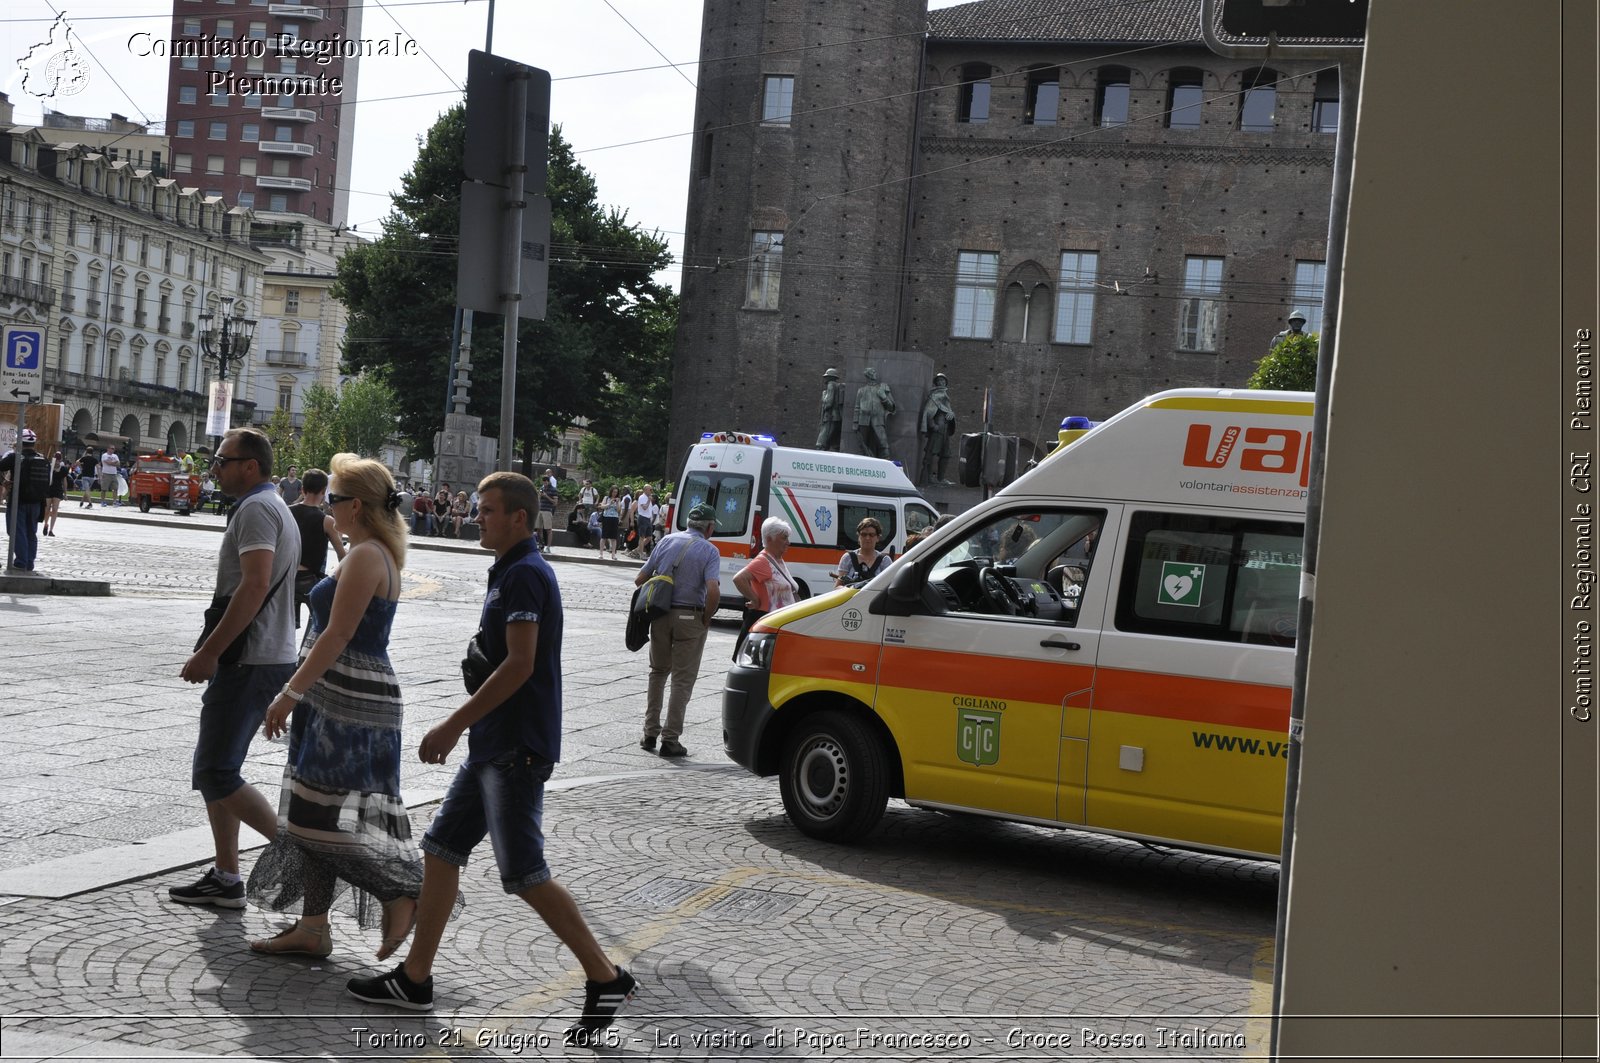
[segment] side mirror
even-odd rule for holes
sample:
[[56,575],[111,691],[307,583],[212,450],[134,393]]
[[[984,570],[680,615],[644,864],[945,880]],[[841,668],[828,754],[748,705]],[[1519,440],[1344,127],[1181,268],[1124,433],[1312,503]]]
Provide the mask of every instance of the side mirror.
[[921,577],[915,564],[903,564],[892,578],[887,590],[888,597],[898,603],[909,606],[921,600]]

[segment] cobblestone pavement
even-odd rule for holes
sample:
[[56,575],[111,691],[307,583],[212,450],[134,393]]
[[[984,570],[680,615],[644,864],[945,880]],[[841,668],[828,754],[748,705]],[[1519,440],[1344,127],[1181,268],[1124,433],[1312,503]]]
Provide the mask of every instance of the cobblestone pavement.
[[[1274,865],[1152,850],[1135,843],[892,806],[882,828],[860,847],[829,846],[799,836],[783,818],[775,784],[730,766],[720,751],[719,681],[734,627],[714,630],[689,715],[690,762],[673,766],[636,749],[646,663],[620,646],[631,569],[557,563],[567,605],[565,753],[546,808],[550,860],[609,950],[640,977],[644,990],[597,1054],[626,1058],[1239,1058],[1264,1052],[1266,1005],[1277,876]],[[399,1015],[345,998],[343,980],[371,970],[376,935],[335,914],[336,954],[326,961],[252,956],[243,942],[277,922],[258,912],[197,911],[164,901],[165,886],[191,878],[209,843],[154,872],[118,876],[117,861],[203,826],[203,811],[186,782],[199,692],[176,679],[212,577],[216,536],[157,525],[99,525],[91,538],[65,519],[47,549],[54,567],[119,572],[114,599],[0,597],[0,623],[7,632],[0,797],[0,877],[47,880],[65,857],[103,865],[106,885],[63,898],[29,887],[0,898],[0,1057],[9,1058],[511,1059],[593,1057],[598,1050],[563,1047],[560,1036],[582,999],[579,968],[523,904],[502,894],[487,851],[462,876],[467,906],[449,928],[436,972],[438,1010],[430,1016]],[[392,654],[407,698],[407,747],[459,700],[456,659],[474,625],[487,553],[414,551],[408,559]],[[420,831],[453,769],[407,763],[403,779]],[[274,796],[283,747],[257,741],[244,774]]]

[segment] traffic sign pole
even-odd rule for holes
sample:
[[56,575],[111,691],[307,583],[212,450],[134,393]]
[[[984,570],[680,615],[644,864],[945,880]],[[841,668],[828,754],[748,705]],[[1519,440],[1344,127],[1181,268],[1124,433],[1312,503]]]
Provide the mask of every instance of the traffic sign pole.
[[4,326],[0,339],[3,354],[0,358],[0,393],[17,401],[17,420],[10,497],[8,501],[6,572],[15,573],[15,540],[19,531],[23,436],[28,405],[43,400],[43,358],[46,332],[43,327]]

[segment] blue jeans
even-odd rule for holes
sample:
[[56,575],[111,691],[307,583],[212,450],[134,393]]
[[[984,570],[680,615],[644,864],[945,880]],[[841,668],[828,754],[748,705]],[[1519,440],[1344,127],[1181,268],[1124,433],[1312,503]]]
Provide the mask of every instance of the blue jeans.
[[296,663],[221,666],[202,695],[199,734],[192,764],[192,786],[208,803],[226,798],[245,784],[240,769],[252,738],[261,727],[267,710],[276,695],[295,672]]
[[488,761],[465,764],[459,769],[442,804],[421,843],[421,850],[460,868],[467,865],[469,854],[488,834],[505,891],[515,894],[552,878],[543,853],[542,815],[545,784],[555,765],[524,748]]
[[34,567],[38,543],[38,524],[42,518],[43,502],[17,504],[15,514],[8,507],[7,514],[7,532],[10,538],[11,550],[16,568],[31,571]]

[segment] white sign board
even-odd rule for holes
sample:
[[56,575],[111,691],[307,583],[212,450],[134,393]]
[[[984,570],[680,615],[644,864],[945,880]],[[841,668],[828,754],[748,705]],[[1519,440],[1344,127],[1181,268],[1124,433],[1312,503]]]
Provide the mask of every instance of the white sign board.
[[43,366],[46,332],[43,326],[5,326],[3,330],[3,356],[0,360],[0,399],[22,402],[40,402],[43,397]]
[[212,381],[206,435],[215,437],[225,434],[230,428],[232,385],[226,381]]

